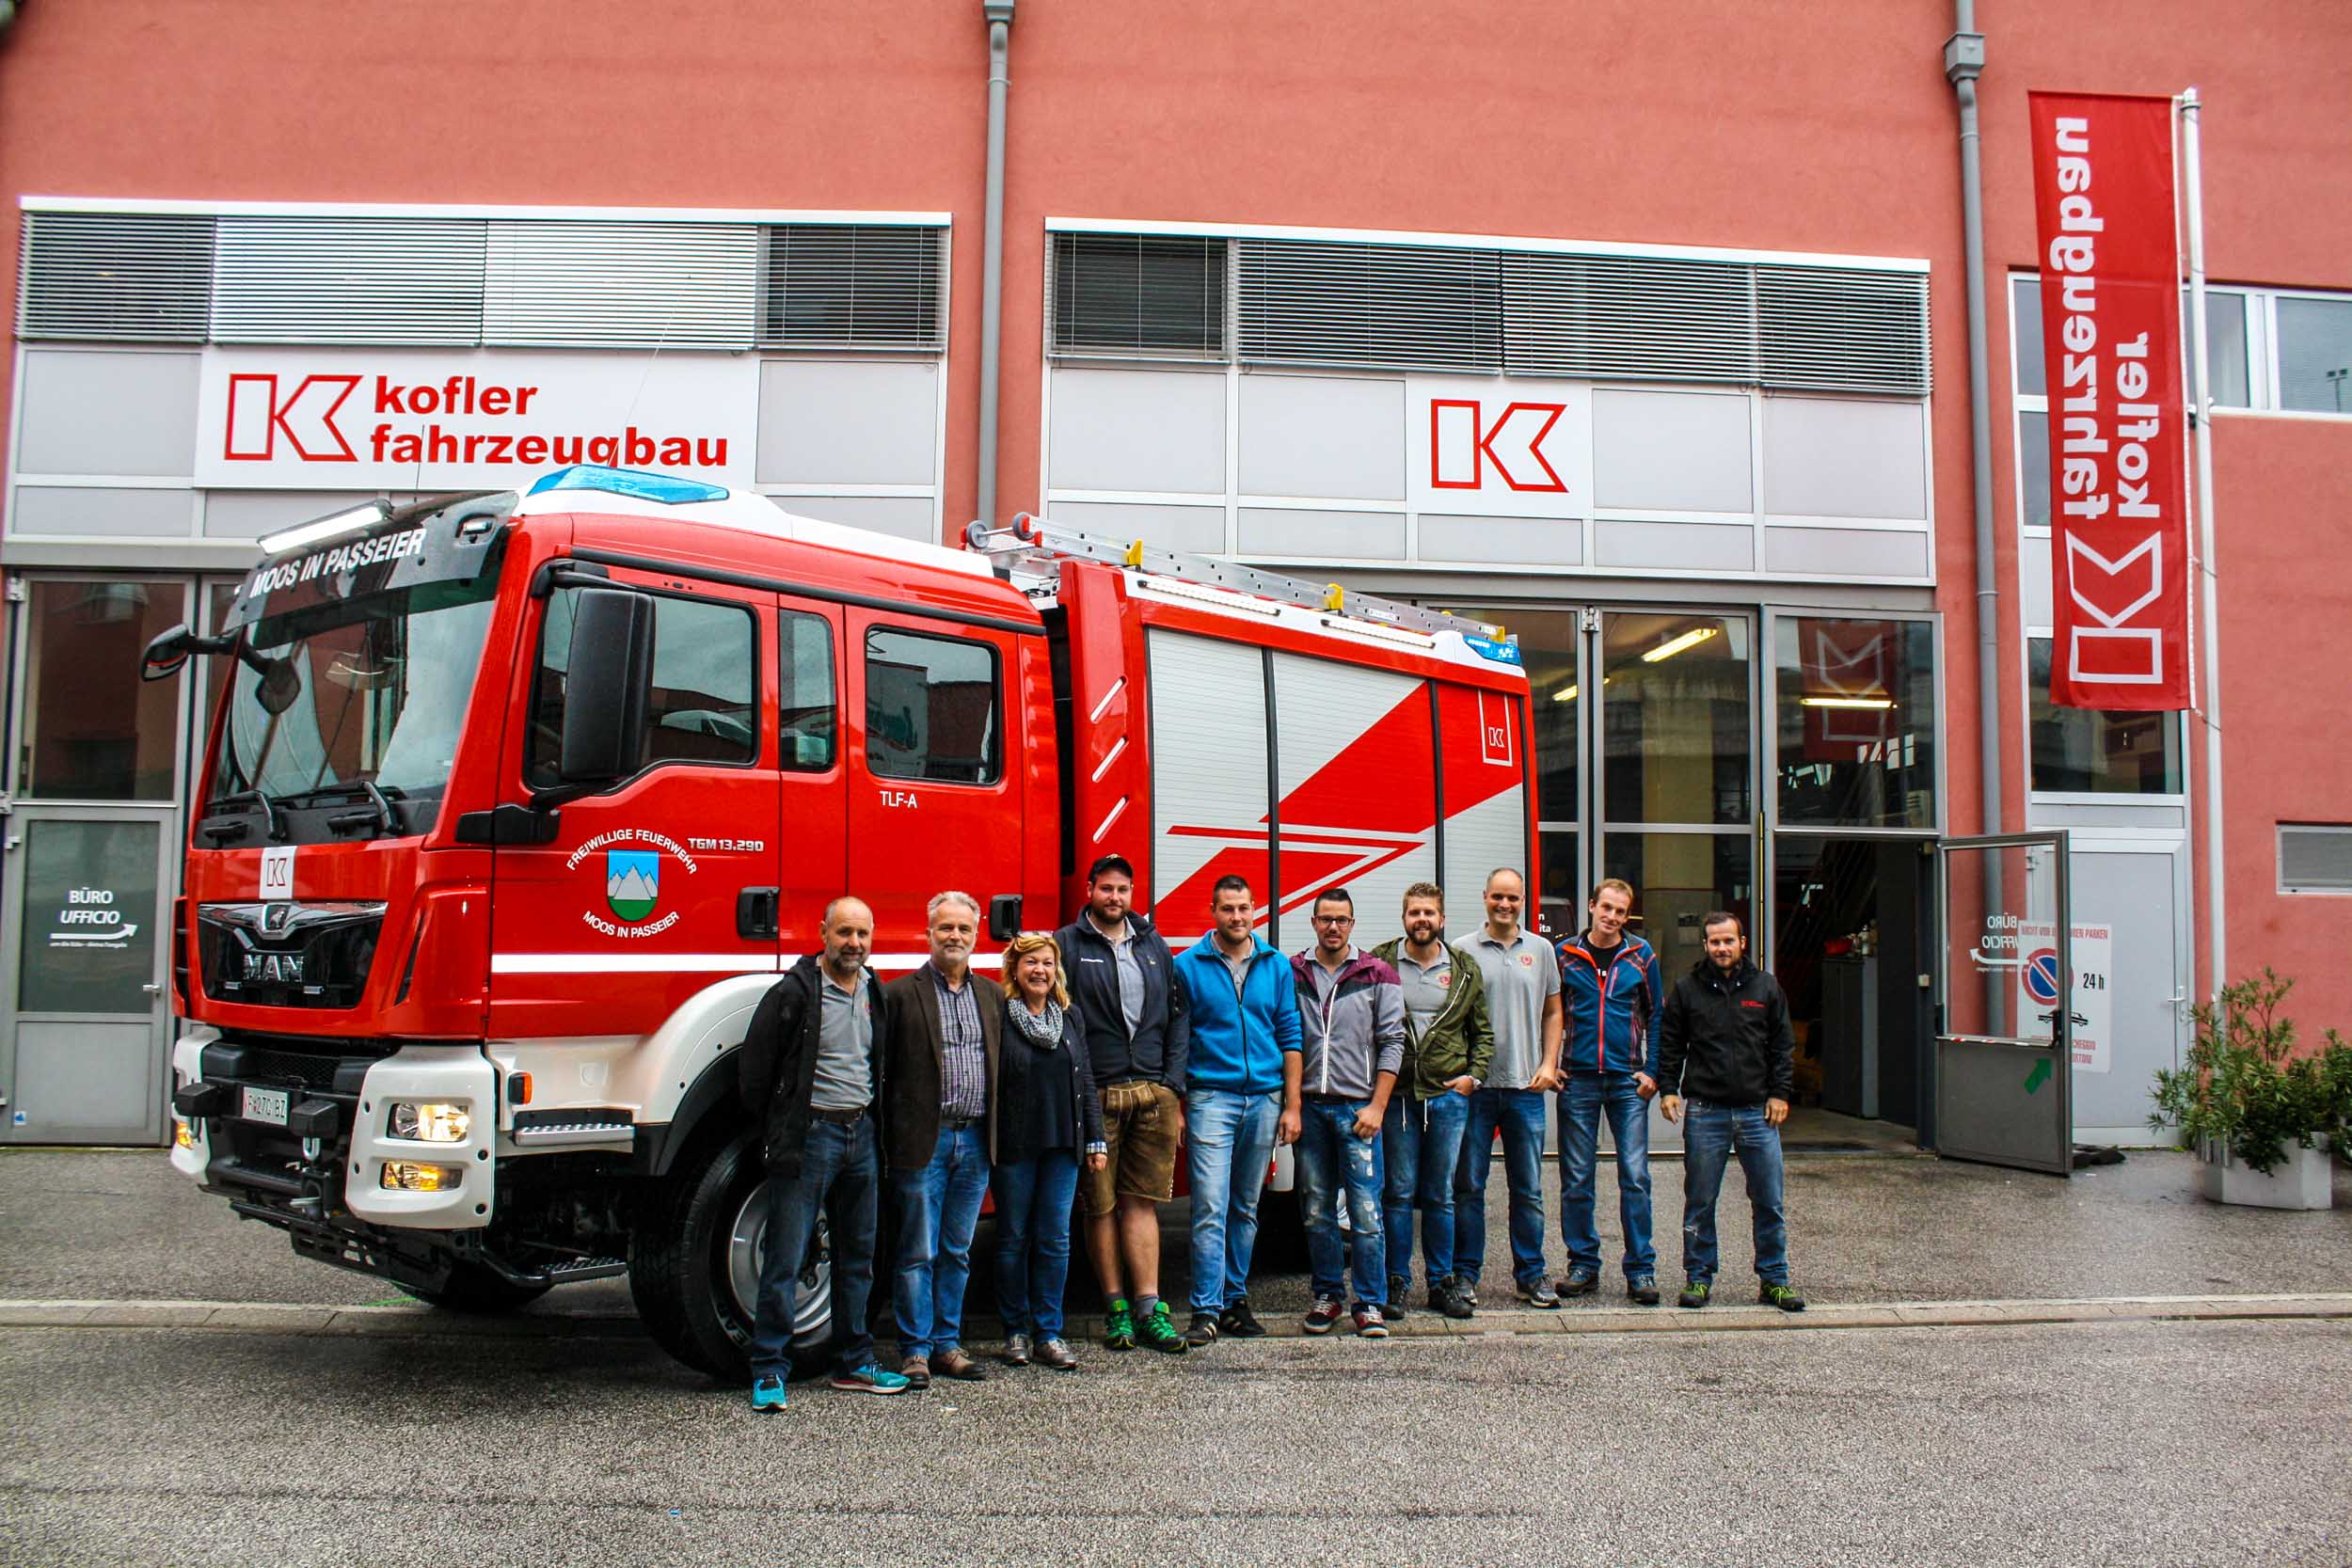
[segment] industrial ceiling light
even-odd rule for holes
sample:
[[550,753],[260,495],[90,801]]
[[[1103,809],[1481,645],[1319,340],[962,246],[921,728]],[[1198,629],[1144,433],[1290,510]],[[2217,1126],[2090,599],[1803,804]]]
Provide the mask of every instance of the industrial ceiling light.
[[1643,661],[1652,663],[1661,662],[1717,636],[1720,630],[1718,626],[1708,626],[1693,628],[1643,654]]

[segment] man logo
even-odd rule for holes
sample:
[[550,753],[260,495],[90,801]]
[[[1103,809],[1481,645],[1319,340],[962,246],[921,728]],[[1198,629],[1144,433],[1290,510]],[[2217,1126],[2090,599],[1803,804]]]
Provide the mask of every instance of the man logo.
[[271,903],[265,905],[262,912],[262,928],[264,933],[270,935],[282,935],[291,927],[295,907],[289,903]]
[[650,915],[659,904],[660,851],[614,850],[607,851],[607,903],[615,916],[623,921],[639,922]]

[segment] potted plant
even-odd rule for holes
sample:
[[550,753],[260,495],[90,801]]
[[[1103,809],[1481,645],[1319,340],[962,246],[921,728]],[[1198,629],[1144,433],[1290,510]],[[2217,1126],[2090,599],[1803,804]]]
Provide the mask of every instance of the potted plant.
[[2331,1206],[2330,1155],[2352,1159],[2352,1048],[2331,1028],[2323,1053],[2296,1056],[2296,1025],[2279,1009],[2295,983],[2265,967],[2261,974],[2224,988],[2217,1004],[2200,1004],[2193,1009],[2197,1034],[2185,1068],[2157,1071],[2152,1128],[2169,1132],[2201,1161],[2200,1189],[2214,1201],[2288,1209],[2324,1209]]

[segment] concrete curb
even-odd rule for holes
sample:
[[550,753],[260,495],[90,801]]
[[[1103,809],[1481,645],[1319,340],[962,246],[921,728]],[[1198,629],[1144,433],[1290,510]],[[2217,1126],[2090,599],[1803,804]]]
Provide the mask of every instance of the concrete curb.
[[[1801,1315],[1757,1307],[1711,1307],[1702,1312],[1660,1308],[1484,1309],[1472,1320],[1458,1322],[1418,1311],[1393,1326],[1394,1338],[1431,1339],[1549,1335],[1654,1334],[1956,1327],[2153,1321],[2352,1320],[2352,1292],[2271,1295],[2204,1295],[1818,1305]],[[634,1339],[643,1334],[634,1317],[523,1313],[506,1317],[464,1317],[417,1306],[328,1306],[161,1301],[87,1301],[0,1299],[0,1328],[161,1329],[358,1337]],[[1078,1318],[1068,1324],[1073,1340],[1100,1338],[1100,1318]],[[1287,1316],[1268,1325],[1270,1338],[1300,1338],[1299,1325]],[[977,1342],[989,1343],[993,1335],[974,1334]]]

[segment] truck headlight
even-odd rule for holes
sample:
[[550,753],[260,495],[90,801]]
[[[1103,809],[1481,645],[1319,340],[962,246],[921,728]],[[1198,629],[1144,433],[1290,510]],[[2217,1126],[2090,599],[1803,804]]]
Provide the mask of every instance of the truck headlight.
[[465,1106],[456,1103],[393,1101],[389,1109],[389,1135],[399,1139],[437,1143],[460,1143],[466,1141],[470,1124],[470,1113]]
[[192,1127],[188,1121],[175,1117],[173,1120],[174,1135],[174,1144],[177,1148],[191,1150],[195,1148],[195,1138]]
[[462,1166],[447,1165],[402,1161],[389,1161],[384,1165],[380,1180],[381,1188],[394,1191],[438,1192],[453,1190],[460,1185],[464,1174]]

